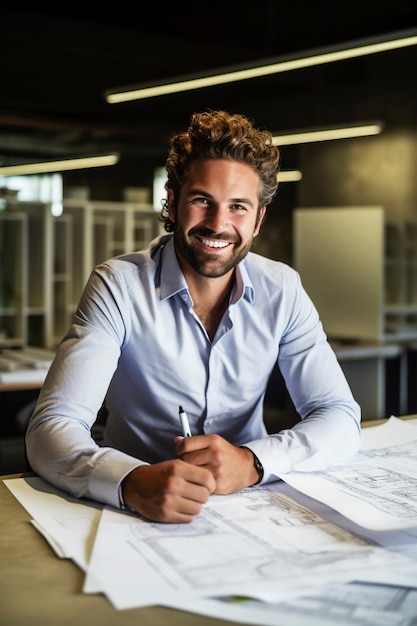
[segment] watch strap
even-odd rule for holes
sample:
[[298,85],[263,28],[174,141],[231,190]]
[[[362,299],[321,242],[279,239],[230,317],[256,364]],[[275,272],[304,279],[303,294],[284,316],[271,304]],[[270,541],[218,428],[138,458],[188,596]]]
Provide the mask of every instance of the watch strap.
[[256,455],[251,449],[246,446],[239,446],[242,448],[248,449],[252,453],[254,460],[254,466],[258,474],[258,480],[251,486],[255,486],[257,485],[262,481],[264,474],[264,469],[262,464],[259,459]]

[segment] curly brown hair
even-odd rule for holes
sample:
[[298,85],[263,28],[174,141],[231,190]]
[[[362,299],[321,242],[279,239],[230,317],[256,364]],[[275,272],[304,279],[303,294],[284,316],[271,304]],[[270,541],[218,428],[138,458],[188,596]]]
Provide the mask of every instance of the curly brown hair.
[[[166,190],[172,189],[174,193],[175,208],[177,205],[181,187],[188,174],[191,162],[197,159],[226,159],[241,162],[251,166],[260,177],[259,196],[259,210],[271,203],[276,193],[278,185],[277,178],[280,166],[280,150],[273,144],[271,132],[265,130],[257,129],[248,118],[240,114],[230,114],[224,111],[207,111],[200,113],[194,113],[191,117],[187,131],[173,135],[170,141],[170,148],[166,162],[166,167],[168,178],[165,186]],[[169,219],[167,200],[163,200],[160,218],[167,232],[174,232],[174,223]]]

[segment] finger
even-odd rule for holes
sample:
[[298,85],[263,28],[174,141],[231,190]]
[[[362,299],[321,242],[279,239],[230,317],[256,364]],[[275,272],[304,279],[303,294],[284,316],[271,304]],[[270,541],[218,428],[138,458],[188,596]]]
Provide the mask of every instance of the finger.
[[[216,482],[211,472],[208,468],[204,467],[198,463],[194,463],[184,462],[188,469],[184,471],[183,477],[187,482],[187,490],[189,490],[191,485],[200,489],[204,489],[209,495],[215,491],[216,487]],[[196,491],[192,491],[193,495],[197,493]],[[197,453],[188,453],[191,455]],[[191,493],[190,489],[189,493]]]
[[157,496],[151,500],[147,500],[145,507],[141,507],[141,511],[144,516],[156,521],[167,523],[189,523],[200,513],[203,505],[208,500],[210,493],[206,487],[199,484],[193,483],[183,480],[176,480],[175,484],[171,484],[168,491]]
[[147,503],[147,507],[142,507],[141,511],[141,515],[149,520],[164,523],[190,523],[200,513],[202,506],[201,504],[193,503],[189,504],[189,503],[184,504],[180,499],[176,504],[172,503],[168,503],[164,506]]
[[[205,502],[216,487],[214,478],[209,470],[202,467],[185,462],[181,459],[168,463],[169,471],[164,475],[163,482],[157,493],[175,496],[189,497],[192,492],[194,498],[201,502]],[[202,491],[196,491],[196,487]]]
[[178,455],[184,454],[185,452],[189,452],[208,448],[210,444],[210,436],[204,435],[196,435],[189,437],[176,436],[175,439],[176,450]]
[[[232,446],[216,435],[198,436],[199,442],[190,442],[190,439],[197,439],[197,437],[188,438],[184,441],[180,442],[177,448],[177,453],[180,459],[192,465],[207,468],[213,473],[215,478],[217,469],[223,467],[230,453]],[[205,444],[202,447],[201,443]]]

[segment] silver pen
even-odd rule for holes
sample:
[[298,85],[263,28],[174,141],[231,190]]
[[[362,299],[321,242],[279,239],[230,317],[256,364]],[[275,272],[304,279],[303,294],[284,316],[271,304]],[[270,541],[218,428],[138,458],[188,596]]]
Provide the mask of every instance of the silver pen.
[[183,435],[185,437],[191,437],[191,433],[187,415],[185,411],[183,410],[182,406],[179,406],[179,416],[181,423]]

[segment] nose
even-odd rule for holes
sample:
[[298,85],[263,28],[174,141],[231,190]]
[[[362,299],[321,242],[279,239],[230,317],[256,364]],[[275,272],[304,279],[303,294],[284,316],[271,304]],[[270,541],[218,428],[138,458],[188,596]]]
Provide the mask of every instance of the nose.
[[206,227],[210,228],[214,233],[218,233],[224,231],[227,223],[228,217],[228,212],[227,207],[221,204],[213,204],[208,208],[205,218],[205,223]]

